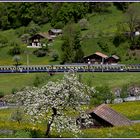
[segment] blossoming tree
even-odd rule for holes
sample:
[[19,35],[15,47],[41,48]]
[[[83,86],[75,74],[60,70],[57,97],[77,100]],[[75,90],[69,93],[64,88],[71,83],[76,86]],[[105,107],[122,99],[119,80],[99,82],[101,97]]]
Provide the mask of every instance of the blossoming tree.
[[[85,114],[83,116],[84,111],[83,106],[82,108],[83,103],[88,103],[90,98],[90,96],[89,96],[91,92],[95,92],[94,88],[91,88],[86,85],[82,84],[78,79],[75,73],[71,72],[69,73],[64,75],[63,79],[55,82],[48,82],[47,84],[40,88],[34,88],[36,87],[30,88],[25,88],[24,90],[17,93],[16,96],[17,97],[19,102],[24,106],[24,109],[27,114],[31,115],[32,120],[35,121],[41,120],[46,117],[47,121],[46,132],[46,136],[49,136],[52,129],[53,129],[60,133],[60,132],[65,131],[79,132],[79,129],[77,124],[76,123],[76,119],[77,118],[72,115],[68,115],[68,113],[71,114],[77,114],[78,116],[82,115],[81,116],[86,118],[89,116]],[[90,121],[85,121],[85,125],[89,125]],[[89,119],[84,119],[87,120]]]

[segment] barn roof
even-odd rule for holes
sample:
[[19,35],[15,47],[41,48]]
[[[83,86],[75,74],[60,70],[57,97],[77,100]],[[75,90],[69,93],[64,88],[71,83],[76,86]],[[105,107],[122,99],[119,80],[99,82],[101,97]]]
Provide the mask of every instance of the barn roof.
[[88,112],[90,114],[92,113],[96,114],[96,115],[109,123],[114,126],[115,126],[131,125],[133,123],[127,118],[114,110],[107,105],[105,104],[103,104],[99,106],[95,108],[95,109]]
[[114,55],[110,56],[117,60],[120,58],[116,55]]
[[103,58],[107,58],[108,56],[100,52],[96,52],[95,54],[102,57]]

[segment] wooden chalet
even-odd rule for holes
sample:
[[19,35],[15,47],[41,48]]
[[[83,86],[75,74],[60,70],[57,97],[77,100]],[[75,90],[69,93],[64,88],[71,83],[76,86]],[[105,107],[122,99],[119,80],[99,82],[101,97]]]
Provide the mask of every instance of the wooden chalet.
[[85,56],[83,59],[85,63],[88,63],[89,62],[93,64],[97,63],[98,64],[104,63],[104,61],[107,57],[108,59],[108,56],[100,52],[97,52],[88,56]]
[[[101,104],[101,105],[92,110],[86,112],[88,113],[86,114],[90,114],[91,117],[90,120],[92,119],[92,121],[93,123],[88,127],[93,128],[107,127],[120,126],[125,126],[129,125],[128,126],[132,124],[132,121],[131,121],[127,118],[121,114],[117,112],[111,108],[107,105],[105,104]],[[80,120],[80,124],[81,128],[85,128],[86,127],[82,124],[84,121],[85,120]],[[79,117],[78,120],[80,119]]]
[[55,37],[62,34],[62,29],[50,29],[48,32],[51,37]]
[[120,60],[118,56],[117,55],[113,55],[105,59],[104,63],[108,64],[117,63],[118,63],[119,59]]
[[50,37],[48,33],[38,33],[29,38],[29,43],[30,41],[29,47],[33,47],[40,48],[44,45],[42,44],[41,43],[41,39],[47,39],[49,43],[50,42],[53,40],[52,37]]

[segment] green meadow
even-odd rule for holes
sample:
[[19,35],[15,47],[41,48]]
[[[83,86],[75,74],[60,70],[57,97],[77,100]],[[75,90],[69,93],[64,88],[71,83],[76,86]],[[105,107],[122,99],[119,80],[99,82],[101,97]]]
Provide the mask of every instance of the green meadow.
[[[0,112],[0,128],[6,130],[14,130],[16,133],[14,135],[6,134],[0,134],[1,139],[2,138],[7,137],[29,137],[27,138],[31,137],[31,131],[35,130],[39,133],[38,136],[40,137],[44,137],[45,127],[46,129],[45,121],[44,123],[33,125],[35,124],[30,123],[27,117],[23,117],[23,122],[22,120],[20,124],[17,122],[12,120],[11,117],[12,113],[16,110],[12,109],[1,109]],[[77,135],[77,137],[86,138],[140,138],[140,123],[136,124],[134,124],[128,127],[129,126],[116,127],[98,128],[89,129],[81,130],[81,133]],[[136,120],[140,119],[139,113],[139,109],[140,105],[139,102],[126,102],[128,103],[116,104],[110,104],[109,106],[115,110],[129,118],[131,120]],[[61,136],[67,138],[72,137],[76,137],[72,135],[74,134],[68,133],[62,133]],[[52,132],[52,137],[58,137],[58,133],[56,132]],[[19,133],[21,135],[16,135]]]

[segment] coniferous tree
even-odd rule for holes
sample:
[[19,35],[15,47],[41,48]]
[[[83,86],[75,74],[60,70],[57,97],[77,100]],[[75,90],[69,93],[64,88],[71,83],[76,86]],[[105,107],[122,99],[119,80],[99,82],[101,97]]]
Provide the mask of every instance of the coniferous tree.
[[69,63],[77,63],[82,62],[82,57],[83,59],[84,54],[81,47],[80,40],[80,29],[75,26],[75,25],[70,23],[70,24],[67,25],[64,31],[64,35],[63,37],[64,41],[61,48],[62,52],[62,63],[68,62]]

